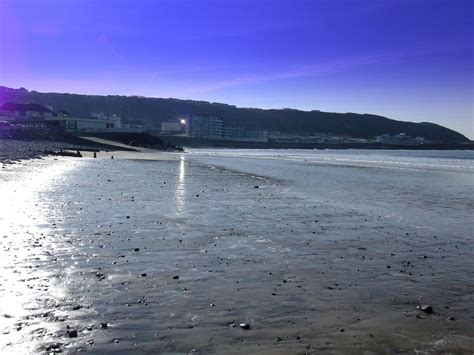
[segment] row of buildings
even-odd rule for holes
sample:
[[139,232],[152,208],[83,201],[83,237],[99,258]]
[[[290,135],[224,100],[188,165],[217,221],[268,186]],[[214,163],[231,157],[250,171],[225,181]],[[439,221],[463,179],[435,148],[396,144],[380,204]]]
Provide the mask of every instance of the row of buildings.
[[161,123],[161,134],[166,135],[181,135],[198,139],[217,140],[226,140],[242,142],[269,142],[269,135],[268,131],[260,130],[250,130],[241,126],[231,125],[224,125],[223,121],[221,118],[213,116],[192,116],[191,118],[185,119],[181,119],[178,121],[169,121]]
[[221,118],[212,116],[194,116],[188,119],[184,119],[162,122],[161,127],[161,135],[178,135],[207,140],[224,140],[240,142],[267,142],[289,144],[358,144],[377,143],[387,145],[420,145],[428,142],[422,137],[418,137],[414,138],[402,133],[392,136],[385,134],[372,139],[336,136],[328,133],[314,133],[306,135],[276,132],[271,132],[263,130],[250,130],[240,126],[230,125],[225,125]]
[[[190,118],[161,122],[161,135],[178,135],[207,140],[224,140],[242,142],[316,144],[342,144],[375,143],[386,145],[403,145],[410,146],[428,143],[423,137],[411,137],[403,133],[392,136],[385,134],[372,139],[335,136],[327,133],[314,133],[307,135],[294,134],[277,132],[271,132],[264,130],[254,130],[235,125],[225,125],[221,117],[209,116],[194,116]],[[144,128],[122,127],[121,118],[115,114],[107,116],[102,113],[92,114],[88,117],[76,117],[63,110],[54,112],[52,107],[36,104],[6,103],[0,106],[0,122],[31,127],[41,127],[58,128],[75,132],[144,132]]]

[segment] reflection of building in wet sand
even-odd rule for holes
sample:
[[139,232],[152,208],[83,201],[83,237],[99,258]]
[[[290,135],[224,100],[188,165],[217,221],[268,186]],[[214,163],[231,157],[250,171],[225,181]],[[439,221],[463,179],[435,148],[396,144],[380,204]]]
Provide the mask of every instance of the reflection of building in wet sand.
[[177,213],[181,215],[183,212],[185,208],[185,194],[186,190],[185,181],[185,157],[181,156],[179,164],[179,169],[178,180],[176,186],[176,191],[175,195],[176,199],[176,209]]

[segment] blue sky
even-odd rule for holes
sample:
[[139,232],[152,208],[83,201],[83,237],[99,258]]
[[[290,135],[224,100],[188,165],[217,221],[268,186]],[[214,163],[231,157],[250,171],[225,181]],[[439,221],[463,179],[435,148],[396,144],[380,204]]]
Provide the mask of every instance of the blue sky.
[[154,97],[174,97],[223,102],[247,107],[316,109],[324,111],[374,113],[401,120],[435,122],[459,131],[474,139],[474,1],[468,0],[140,0],[0,0],[0,85],[45,91],[102,94],[140,95]]

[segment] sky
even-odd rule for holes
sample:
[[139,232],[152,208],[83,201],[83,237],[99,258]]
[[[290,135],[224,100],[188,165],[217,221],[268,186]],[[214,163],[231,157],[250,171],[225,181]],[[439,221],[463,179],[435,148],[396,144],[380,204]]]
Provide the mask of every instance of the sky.
[[66,92],[90,94],[113,94],[192,99],[226,103],[244,107],[279,108],[380,114],[393,119],[418,122],[429,121],[454,129],[474,140],[474,0],[139,0],[0,0],[0,85],[46,92]]

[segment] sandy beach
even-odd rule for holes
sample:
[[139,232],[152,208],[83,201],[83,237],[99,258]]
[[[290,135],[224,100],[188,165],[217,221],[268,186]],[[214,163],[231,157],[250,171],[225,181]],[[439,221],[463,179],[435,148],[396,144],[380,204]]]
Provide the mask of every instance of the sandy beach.
[[[43,352],[81,352],[103,353],[119,351],[161,353],[396,353],[470,353],[474,348],[474,301],[472,231],[472,172],[464,167],[432,168],[413,166],[402,169],[365,157],[365,166],[352,157],[323,156],[324,162],[296,157],[294,152],[285,156],[250,157],[195,151],[184,154],[147,152],[99,153],[99,159],[52,157],[5,166],[0,173],[0,237],[1,351],[6,353]],[[416,306],[430,304],[433,313],[421,312]],[[311,179],[301,181],[302,171]],[[359,186],[356,195],[351,184]],[[392,187],[388,181],[400,182]]]

